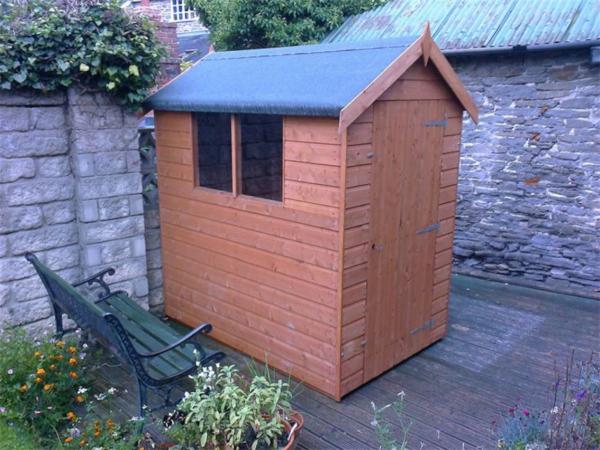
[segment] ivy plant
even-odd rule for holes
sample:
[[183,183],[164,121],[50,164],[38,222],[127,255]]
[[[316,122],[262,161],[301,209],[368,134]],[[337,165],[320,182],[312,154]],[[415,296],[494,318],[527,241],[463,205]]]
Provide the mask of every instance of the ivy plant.
[[123,104],[135,109],[139,106],[153,86],[160,69],[159,62],[166,52],[156,37],[154,25],[145,17],[132,14],[123,9],[116,0],[74,1],[33,0],[27,2],[17,1],[4,3],[0,21],[0,89],[9,90],[28,88],[48,92],[75,85],[94,91],[102,91],[112,94]]

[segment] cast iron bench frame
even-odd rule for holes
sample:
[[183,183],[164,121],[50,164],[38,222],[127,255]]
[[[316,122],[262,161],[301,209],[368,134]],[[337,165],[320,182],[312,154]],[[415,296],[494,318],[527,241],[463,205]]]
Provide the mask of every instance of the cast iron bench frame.
[[[199,343],[192,340],[197,334],[207,334],[213,329],[210,324],[204,323],[184,335],[178,334],[170,327],[134,302],[125,291],[112,291],[104,279],[106,275],[112,276],[116,271],[112,268],[107,268],[78,283],[70,284],[46,266],[32,253],[28,252],[24,256],[34,267],[41,279],[50,297],[55,319],[57,336],[61,337],[75,328],[65,330],[63,326],[63,314],[67,314],[82,330],[90,332],[101,343],[121,360],[133,367],[138,386],[138,408],[140,417],[156,409],[174,406],[179,402],[171,400],[171,391],[177,381],[194,373],[202,366],[222,359],[226,355],[220,351],[207,352]],[[162,358],[172,367],[179,368],[176,373],[160,376],[150,373],[149,365],[157,358]],[[96,284],[103,288],[97,301],[90,301],[75,289],[86,284],[90,286]],[[148,389],[153,389],[158,395],[160,387],[167,389],[163,405],[153,409],[148,406]],[[199,365],[194,361],[190,362],[182,348],[187,345],[192,346]],[[138,348],[142,345],[149,347],[144,352]],[[147,334],[142,336],[140,330]],[[159,342],[161,348],[156,348]]]

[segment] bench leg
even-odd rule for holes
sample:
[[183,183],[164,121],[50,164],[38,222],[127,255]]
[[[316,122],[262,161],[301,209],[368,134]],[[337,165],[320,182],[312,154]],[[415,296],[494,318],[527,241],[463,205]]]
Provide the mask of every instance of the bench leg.
[[147,391],[147,387],[138,379],[138,411],[139,417],[144,417],[145,413],[145,411],[144,407],[148,407]]
[[65,333],[63,326],[63,313],[62,311],[57,305],[53,304],[53,309],[54,313],[56,330],[56,334],[58,338],[62,338]]

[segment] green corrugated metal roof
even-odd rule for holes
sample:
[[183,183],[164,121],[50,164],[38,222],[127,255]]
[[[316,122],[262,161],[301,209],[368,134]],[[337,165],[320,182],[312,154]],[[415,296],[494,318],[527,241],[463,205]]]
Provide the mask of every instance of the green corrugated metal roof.
[[209,54],[192,67],[148,98],[144,104],[147,109],[178,111],[193,111],[328,116],[335,116],[399,56],[418,37],[404,37],[368,42],[323,44],[276,48],[219,52]]
[[561,44],[596,43],[600,40],[600,0],[397,0],[393,0],[381,7],[350,18],[338,29],[330,34],[323,42],[347,42],[387,38],[404,35],[417,35],[423,32],[425,24],[429,20],[433,38],[442,50],[509,49],[518,46],[536,47]]

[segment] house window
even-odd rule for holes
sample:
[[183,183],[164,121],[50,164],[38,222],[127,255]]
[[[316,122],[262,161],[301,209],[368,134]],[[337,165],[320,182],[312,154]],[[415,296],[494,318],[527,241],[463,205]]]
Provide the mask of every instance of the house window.
[[249,196],[278,201],[282,201],[283,133],[283,117],[276,115],[250,114],[235,115],[222,113],[196,113],[197,135],[197,159],[198,169],[197,184],[202,187]]
[[191,8],[186,5],[186,0],[171,0],[171,4],[172,20],[175,21],[182,21],[193,20],[197,18],[195,11]]
[[232,192],[232,162],[231,139],[231,115],[220,113],[196,113],[198,151],[197,152],[198,176],[198,186],[224,191]]
[[244,114],[239,116],[241,147],[241,194],[280,201],[282,197],[282,136],[283,124],[281,115]]

